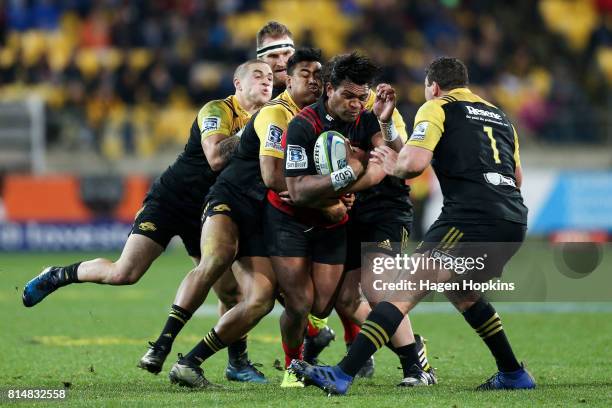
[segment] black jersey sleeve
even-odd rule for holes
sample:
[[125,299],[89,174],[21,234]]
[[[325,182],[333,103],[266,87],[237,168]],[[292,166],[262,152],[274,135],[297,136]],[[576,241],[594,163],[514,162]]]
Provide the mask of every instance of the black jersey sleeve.
[[316,173],[313,157],[313,151],[316,138],[313,127],[306,121],[302,118],[298,116],[291,121],[284,136],[285,138],[285,177],[295,177],[303,175],[312,175]]
[[374,135],[381,131],[379,122],[375,114],[371,111],[365,111],[360,115],[359,122],[359,126],[363,126],[363,132],[358,132],[366,138],[363,142],[362,146],[366,146],[366,150],[373,150],[372,138]]

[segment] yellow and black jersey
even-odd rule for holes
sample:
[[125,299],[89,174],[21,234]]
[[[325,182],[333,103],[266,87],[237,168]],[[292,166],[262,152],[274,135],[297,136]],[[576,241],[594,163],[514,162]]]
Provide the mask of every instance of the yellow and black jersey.
[[249,120],[251,116],[238,102],[233,94],[225,99],[210,101],[201,108],[192,125],[189,138],[183,152],[178,156],[176,160],[155,182],[150,190],[149,195],[179,207],[185,206],[201,208],[209,188],[215,181],[218,175],[210,167],[202,147],[202,141],[211,135],[220,134],[228,137],[240,133]]
[[227,166],[220,174],[219,179],[230,183],[236,188],[251,197],[262,200],[264,199],[267,191],[262,179],[259,163],[259,156],[270,156],[283,159],[284,155],[282,143],[283,134],[286,130],[291,119],[298,113],[299,109],[290,96],[288,92],[284,91],[276,98],[269,102],[260,109],[247,124],[243,131],[239,145]]
[[527,211],[519,189],[516,185],[515,170],[520,163],[518,137],[514,128],[503,111],[476,95],[466,88],[459,88],[451,91],[445,96],[431,100],[422,105],[416,114],[413,131],[407,144],[424,148],[433,152],[432,165],[439,180],[444,198],[441,220],[471,220],[478,222],[495,219],[502,219],[526,225]]

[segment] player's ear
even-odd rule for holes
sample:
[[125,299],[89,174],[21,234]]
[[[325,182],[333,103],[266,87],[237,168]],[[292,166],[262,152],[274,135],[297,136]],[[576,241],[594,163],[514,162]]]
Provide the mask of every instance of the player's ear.
[[242,88],[240,80],[238,77],[236,77],[233,79],[233,83],[236,90],[237,91],[241,92],[242,90]]
[[437,82],[433,81],[432,84],[432,93],[434,97],[437,97],[441,96],[442,92],[442,90]]
[[291,89],[291,85],[292,79],[290,75],[287,75],[286,78],[286,87],[287,89]]
[[329,82],[328,81],[325,85],[325,91],[328,98],[330,98],[333,93],[334,90],[332,84]]

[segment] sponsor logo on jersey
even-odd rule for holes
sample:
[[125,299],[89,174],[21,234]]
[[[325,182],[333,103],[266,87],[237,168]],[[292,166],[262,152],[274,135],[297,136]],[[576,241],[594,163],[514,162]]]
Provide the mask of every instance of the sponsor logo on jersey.
[[486,117],[502,121],[502,116],[494,112],[486,110],[475,108],[471,106],[466,106],[466,107],[468,114],[473,115],[479,116]]
[[212,116],[203,118],[201,128],[201,132],[207,132],[215,130],[218,130],[220,127],[221,120],[219,117]]
[[429,122],[419,122],[415,127],[411,136],[409,140],[412,141],[422,141],[424,140],[426,131],[429,125]]
[[490,184],[497,186],[501,185],[505,185],[509,186],[516,187],[515,181],[511,178],[495,172],[487,172],[489,173],[484,173],[484,177],[486,181]]
[[222,212],[231,211],[231,208],[226,204],[220,204],[213,207],[213,212]]
[[305,149],[301,146],[297,145],[288,145],[287,150],[286,169],[306,169],[308,166],[308,161]]
[[157,229],[155,224],[151,222],[143,222],[139,224],[138,228],[142,231],[156,231],[156,229]]
[[281,142],[282,138],[283,130],[277,126],[270,124],[268,128],[265,144],[265,148],[276,150],[282,152],[283,148]]

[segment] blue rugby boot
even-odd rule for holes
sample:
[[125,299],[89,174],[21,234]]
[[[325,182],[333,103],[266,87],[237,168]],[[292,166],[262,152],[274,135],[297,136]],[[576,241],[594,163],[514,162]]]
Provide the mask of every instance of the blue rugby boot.
[[257,364],[253,364],[250,360],[246,360],[233,363],[229,361],[225,372],[227,380],[233,381],[266,384],[268,382],[263,373],[256,368]]
[[39,303],[47,296],[59,288],[74,282],[70,278],[67,268],[63,267],[52,266],[46,268],[37,276],[31,280],[25,285],[22,296],[22,300],[25,307],[31,307]]
[[305,385],[314,385],[326,392],[329,395],[345,395],[352,384],[353,378],[347,374],[338,366],[328,366],[312,365],[300,360],[293,360],[289,368],[297,377],[303,381]]
[[495,374],[484,383],[477,387],[477,390],[483,391],[488,390],[508,390],[531,389],[535,388],[536,386],[535,380],[531,374],[522,365],[521,369],[511,372],[502,372],[500,371]]

